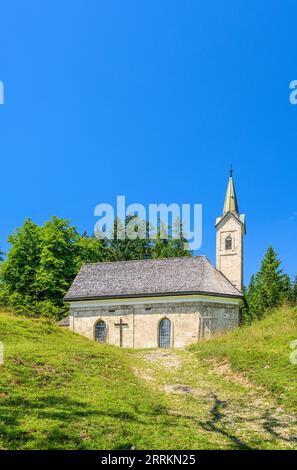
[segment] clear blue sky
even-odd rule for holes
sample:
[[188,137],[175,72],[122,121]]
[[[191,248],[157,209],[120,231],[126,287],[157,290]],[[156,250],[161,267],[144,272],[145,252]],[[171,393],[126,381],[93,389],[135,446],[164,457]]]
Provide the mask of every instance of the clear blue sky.
[[116,195],[126,194],[128,203],[203,203],[203,245],[197,254],[206,254],[213,262],[215,253],[214,219],[221,214],[229,167],[232,161],[240,211],[247,214],[247,233],[245,241],[245,280],[258,268],[261,257],[270,242],[276,248],[287,272],[292,276],[297,273],[297,182],[297,107],[289,104],[289,83],[297,77],[297,5],[295,0],[203,1],[151,0],[146,2],[137,0],[15,1],[1,1],[0,22],[0,78],[5,84],[5,104],[0,106],[1,210],[0,246],[7,251],[7,235],[28,217],[41,224],[52,215],[68,218],[81,230],[92,231],[95,222],[94,207],[101,202],[114,203]]

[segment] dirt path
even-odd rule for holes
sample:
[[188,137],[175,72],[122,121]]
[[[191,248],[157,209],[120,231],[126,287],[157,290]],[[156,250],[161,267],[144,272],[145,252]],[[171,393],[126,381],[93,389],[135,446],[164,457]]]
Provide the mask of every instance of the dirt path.
[[242,375],[234,372],[227,362],[220,364],[214,362],[202,363],[192,352],[175,350],[152,350],[148,351],[140,351],[133,353],[134,373],[141,379],[164,395],[170,414],[184,417],[192,421],[193,427],[204,435],[211,447],[220,448],[262,448],[297,449],[297,416],[287,413],[275,403],[269,394],[262,389],[253,385],[249,380]]

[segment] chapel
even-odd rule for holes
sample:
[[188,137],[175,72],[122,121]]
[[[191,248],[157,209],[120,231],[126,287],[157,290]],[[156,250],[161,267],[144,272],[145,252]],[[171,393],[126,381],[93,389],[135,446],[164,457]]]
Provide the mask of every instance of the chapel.
[[246,229],[245,215],[240,214],[231,170],[229,178],[222,215],[216,219],[215,225],[216,233],[216,266],[214,267],[206,256],[202,256],[110,262],[92,263],[83,265],[65,297],[70,305],[70,329],[100,343],[106,343],[129,348],[167,348],[171,347],[182,348],[203,338],[207,338],[219,332],[231,330],[240,324],[242,307],[246,306],[243,291],[243,241]]

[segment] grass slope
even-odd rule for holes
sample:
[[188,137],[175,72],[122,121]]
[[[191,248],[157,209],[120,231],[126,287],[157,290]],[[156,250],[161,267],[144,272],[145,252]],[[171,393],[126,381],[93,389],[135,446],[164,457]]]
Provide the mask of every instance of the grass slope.
[[[164,428],[166,433],[166,420],[161,413],[163,404],[153,395],[148,395],[146,390],[132,372],[128,362],[128,356],[121,350],[110,347],[101,346],[68,331],[63,331],[51,323],[20,318],[0,314],[0,340],[5,344],[5,364],[0,367],[0,449],[40,449],[129,448],[133,446],[143,447],[143,442],[150,442],[147,436],[158,428],[161,436]],[[156,439],[156,445],[162,444]]]
[[[0,339],[5,345],[5,364],[0,366],[0,449],[126,449],[131,447],[149,449],[201,449],[297,448],[295,432],[296,416],[280,409],[273,395],[292,410],[296,401],[296,366],[292,366],[288,360],[290,340],[297,339],[296,310],[283,310],[252,326],[192,347],[192,351],[147,350],[143,351],[122,350],[114,347],[97,344],[71,332],[62,330],[46,321],[14,317],[4,312],[0,313]],[[217,366],[223,359],[229,359],[234,369],[243,372],[254,382],[269,389],[266,396],[242,377]]]
[[190,350],[203,360],[215,360],[220,363],[227,359],[233,370],[241,372],[254,383],[262,386],[273,394],[280,404],[289,410],[297,411],[297,365],[291,364],[289,357],[292,352],[290,345],[293,340],[297,340],[297,307],[293,308],[284,308],[268,313],[263,320],[255,322],[252,325],[240,328],[229,333],[191,346]]

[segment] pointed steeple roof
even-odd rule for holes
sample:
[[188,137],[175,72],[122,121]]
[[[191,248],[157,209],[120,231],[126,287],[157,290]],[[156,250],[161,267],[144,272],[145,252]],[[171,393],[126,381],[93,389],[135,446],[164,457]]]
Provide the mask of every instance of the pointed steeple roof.
[[236,195],[235,188],[233,180],[232,170],[231,168],[230,173],[225,200],[223,211],[223,215],[230,211],[239,215],[239,211],[238,206]]

